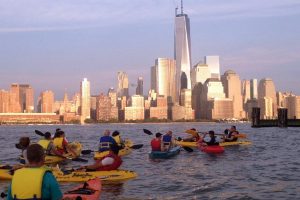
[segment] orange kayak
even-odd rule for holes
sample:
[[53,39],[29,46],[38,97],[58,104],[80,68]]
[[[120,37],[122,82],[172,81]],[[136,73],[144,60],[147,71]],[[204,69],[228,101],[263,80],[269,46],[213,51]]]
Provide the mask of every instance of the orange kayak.
[[96,200],[100,199],[101,187],[101,182],[99,178],[94,178],[96,179],[92,179],[69,191],[64,194],[63,199],[64,200],[74,200],[78,199],[87,200]]

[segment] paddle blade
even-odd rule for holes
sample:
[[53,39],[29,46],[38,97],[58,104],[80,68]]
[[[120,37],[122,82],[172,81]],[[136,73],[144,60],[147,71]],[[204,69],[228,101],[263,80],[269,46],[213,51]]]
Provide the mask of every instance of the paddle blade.
[[86,155],[90,154],[91,153],[95,151],[91,150],[83,150],[82,149],[81,154]]
[[139,149],[143,147],[143,144],[136,144],[138,145],[134,145],[129,148],[135,149]]
[[182,147],[185,151],[189,152],[193,152],[193,149],[188,147]]
[[84,159],[77,157],[79,158],[72,158],[72,161],[83,162],[88,162],[88,160]]
[[7,197],[7,193],[6,195],[3,191],[0,196],[2,198],[3,198]]
[[38,130],[35,130],[35,132],[36,134],[44,137],[46,135],[44,133]]
[[152,135],[154,134],[150,131],[146,129],[143,129],[143,132],[148,135]]
[[236,134],[235,137],[242,138],[247,138],[247,135],[245,134],[239,133],[241,134]]

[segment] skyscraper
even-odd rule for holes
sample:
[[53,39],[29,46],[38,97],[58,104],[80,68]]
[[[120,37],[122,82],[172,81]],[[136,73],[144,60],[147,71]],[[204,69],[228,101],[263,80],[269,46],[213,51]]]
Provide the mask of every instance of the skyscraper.
[[143,77],[139,77],[137,81],[136,95],[139,95],[143,96]]
[[191,80],[190,76],[191,66],[191,51],[190,28],[190,23],[188,15],[183,13],[183,5],[181,0],[181,13],[177,15],[177,9],[176,7],[175,26],[174,48],[175,47],[174,55],[176,62],[176,84],[177,96],[176,101],[179,102],[179,97],[181,89],[191,89]]
[[207,64],[209,68],[209,69],[211,73],[211,78],[220,78],[220,67],[219,56],[205,56],[204,58],[206,66]]
[[129,95],[129,88],[128,90],[129,86],[128,75],[124,72],[120,71],[117,76],[118,80],[118,89],[117,91],[118,97],[126,96],[128,99]]
[[271,78],[266,78],[261,80],[260,81],[258,87],[258,102],[259,106],[261,109],[261,118],[268,119],[275,117],[277,114],[277,102],[275,85]]
[[156,65],[151,68],[151,86],[155,91],[158,95],[163,95],[168,98],[169,103],[170,102],[175,102],[176,100],[176,86],[175,88],[176,82],[176,71],[175,60],[166,58],[159,58],[155,60],[155,64]]
[[250,82],[250,98],[253,99],[257,99],[258,97],[258,92],[257,79],[251,79]]
[[21,84],[13,83],[15,84],[11,84],[11,87],[10,92],[14,94],[16,99],[15,99],[16,104],[14,105],[13,105],[15,112],[22,112],[29,113],[34,111],[34,92],[32,87],[28,84]]
[[80,89],[81,107],[81,119],[82,123],[85,119],[89,119],[90,117],[90,82],[86,79],[88,78],[84,78],[82,82],[81,81]]
[[46,90],[48,91],[45,91],[40,94],[38,106],[39,108],[38,107],[39,112],[44,113],[52,113],[54,110],[54,93],[52,91]]

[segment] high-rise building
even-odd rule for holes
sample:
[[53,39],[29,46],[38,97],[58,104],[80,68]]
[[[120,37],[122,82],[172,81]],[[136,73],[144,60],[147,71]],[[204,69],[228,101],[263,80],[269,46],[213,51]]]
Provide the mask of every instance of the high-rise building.
[[211,73],[209,68],[208,65],[204,64],[201,64],[199,63],[193,67],[191,74],[192,84],[192,89],[198,83],[202,83],[203,85],[205,81],[209,78],[211,78]]
[[39,108],[38,107],[39,112],[44,113],[50,113],[54,112],[54,93],[52,91],[48,90],[46,91],[45,91],[40,94],[38,106]]
[[243,100],[241,90],[242,92],[241,81],[239,77],[235,72],[231,70],[227,70],[221,78],[224,87],[225,95],[226,93],[226,98],[232,99],[233,103],[233,113],[234,118],[239,119],[241,119],[245,117],[245,115],[243,109]]
[[125,107],[125,120],[144,120],[145,116],[144,101],[144,97],[139,95],[133,95],[131,98],[132,106],[130,107]]
[[276,91],[274,83],[271,78],[267,78],[260,80],[258,87],[258,102],[261,109],[261,118],[265,119],[269,119],[273,118],[277,116],[277,104]]
[[9,92],[4,90],[0,90],[0,113],[8,113],[9,111]]
[[90,118],[94,120],[96,120],[96,114],[97,104],[97,100],[98,96],[96,95],[91,95],[90,100]]
[[287,97],[286,98],[286,106],[287,104],[286,108],[288,109],[288,118],[291,119],[300,119],[300,96],[291,95]]
[[137,81],[136,95],[139,95],[143,96],[143,77],[139,77]]
[[155,60],[155,64],[156,65],[151,68],[151,87],[155,87],[153,88],[152,88],[158,95],[162,95],[168,98],[168,102],[175,102],[176,98],[176,69],[175,60],[166,58],[159,58]]
[[102,94],[101,94],[97,97],[96,106],[96,120],[99,121],[103,121],[118,120],[118,109],[117,107],[112,105],[111,102],[111,98]]
[[190,21],[188,15],[183,13],[183,6],[181,1],[181,11],[178,15],[177,11],[177,7],[176,9],[175,24],[175,34],[174,38],[175,40],[174,45],[175,49],[174,54],[176,62],[176,80],[177,84],[176,85],[177,95],[176,102],[179,102],[180,98],[179,96],[181,91],[181,89],[191,89],[191,79],[190,75],[191,67],[191,50],[190,27]]
[[26,84],[21,84],[13,83],[15,84],[11,84],[11,87],[10,92],[13,93],[16,99],[15,100],[16,104],[12,106],[15,108],[13,109],[15,112],[19,112],[30,113],[34,111],[34,93],[33,89],[30,85]]
[[211,74],[211,78],[220,78],[220,67],[219,56],[205,56],[204,58],[206,66],[207,64],[208,66]]
[[253,99],[257,99],[258,97],[258,90],[257,79],[251,79],[250,82],[250,98]]
[[120,71],[117,76],[118,80],[118,89],[117,91],[118,97],[126,96],[128,99],[129,95],[129,84],[128,75],[124,72]]
[[108,96],[110,97],[112,106],[115,107],[117,107],[117,94],[115,90],[113,89],[115,88],[110,88],[108,91]]
[[85,119],[89,119],[90,117],[90,86],[90,82],[86,79],[88,78],[84,78],[82,82],[81,83],[80,88],[81,106],[81,122],[84,122]]

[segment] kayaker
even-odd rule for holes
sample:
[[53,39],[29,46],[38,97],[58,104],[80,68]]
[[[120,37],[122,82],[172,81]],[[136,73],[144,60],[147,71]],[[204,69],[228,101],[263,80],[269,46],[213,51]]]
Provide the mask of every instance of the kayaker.
[[182,141],[189,142],[195,142],[199,141],[200,137],[198,133],[195,128],[191,128],[193,129],[190,129],[186,131],[185,132],[191,135],[190,136],[190,137],[182,139],[184,140]]
[[26,162],[21,164],[26,164],[28,163],[27,154],[27,149],[30,144],[30,138],[28,137],[22,137],[19,139],[19,143],[17,145],[16,143],[16,148],[23,150],[22,151],[22,157],[23,157],[25,161]]
[[120,156],[118,156],[119,148],[119,146],[117,145],[110,145],[110,147],[109,154],[99,160],[96,160],[94,164],[81,167],[77,170],[86,171],[109,171],[118,169],[121,165],[122,164],[122,160]]
[[54,137],[53,142],[55,148],[58,153],[62,155],[64,154],[71,153],[75,158],[77,155],[75,151],[74,153],[74,150],[68,147],[68,141],[66,140],[64,131],[58,130],[60,131],[56,132]]
[[168,150],[173,146],[174,142],[174,138],[172,136],[172,131],[169,130],[166,134],[164,134],[162,138],[163,144],[163,146],[164,150]]
[[[207,145],[207,146],[211,146],[218,145],[220,144],[216,141],[216,137],[214,131],[210,130],[209,132],[204,134],[203,136],[199,141]],[[205,137],[208,133],[209,135],[209,140],[205,140]]]
[[120,148],[124,148],[125,145],[123,140],[122,139],[120,135],[120,132],[116,130],[116,131],[113,132],[112,135],[113,138]]
[[110,132],[109,130],[105,130],[103,136],[100,138],[99,143],[99,152],[101,152],[106,151],[110,149],[110,145],[117,145],[116,141],[113,139],[114,138],[110,136]]
[[38,144],[40,144],[43,148],[45,150],[45,154],[48,155],[53,155],[62,156],[61,153],[56,150],[54,146],[53,142],[51,138],[51,134],[50,132],[46,132],[43,139],[39,140]]
[[8,194],[7,198],[8,200],[19,199],[44,199],[59,200],[63,196],[58,183],[55,178],[52,174],[47,168],[43,167],[44,163],[45,156],[44,151],[42,146],[38,144],[31,144],[27,149],[27,157],[29,162],[28,166],[21,169],[15,171],[13,176],[12,181],[7,193]]
[[151,140],[151,143],[152,151],[162,151],[163,149],[161,139],[162,141],[162,134],[158,132],[157,134],[156,132],[155,138]]
[[231,126],[231,127],[228,134],[226,135],[225,133],[225,137],[224,142],[230,142],[237,141],[238,139],[237,135],[240,133],[236,130],[236,126]]

